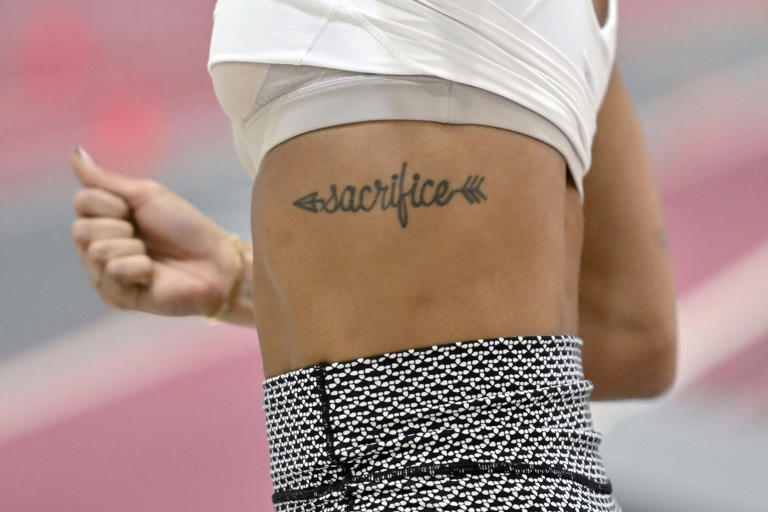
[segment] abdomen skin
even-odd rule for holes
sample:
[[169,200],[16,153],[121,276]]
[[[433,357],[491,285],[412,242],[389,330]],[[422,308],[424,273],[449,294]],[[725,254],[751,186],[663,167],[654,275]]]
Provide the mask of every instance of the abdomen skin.
[[577,288],[582,236],[582,209],[576,189],[567,177],[565,161],[555,149],[530,137],[496,127],[447,124],[428,121],[383,120],[340,125],[303,134],[277,145],[265,156],[253,187],[251,216],[254,247],[254,279],[255,313],[266,377],[325,361],[337,361],[463,339],[546,334],[578,334]]

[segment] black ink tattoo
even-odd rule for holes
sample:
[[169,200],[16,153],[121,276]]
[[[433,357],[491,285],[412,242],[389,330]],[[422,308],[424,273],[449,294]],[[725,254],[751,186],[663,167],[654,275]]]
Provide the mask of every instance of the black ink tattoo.
[[[402,164],[400,175],[395,174],[391,175],[391,184],[384,185],[378,178],[374,182],[375,194],[370,204],[364,195],[369,196],[374,193],[371,186],[365,185],[358,190],[352,185],[345,186],[339,194],[337,184],[330,185],[330,195],[325,199],[318,196],[318,191],[311,192],[294,201],[293,205],[313,213],[324,212],[333,213],[339,210],[352,212],[372,210],[380,199],[381,209],[385,210],[391,207],[397,208],[399,222],[404,229],[408,222],[407,199],[410,198],[410,205],[414,207],[426,207],[436,204],[440,206],[446,205],[456,193],[461,193],[469,203],[479,203],[487,199],[480,189],[484,177],[469,175],[461,187],[451,190],[448,180],[441,180],[436,186],[434,180],[428,179],[419,185],[420,176],[417,172],[413,174],[413,182],[408,190],[404,192],[407,161]],[[431,187],[435,188],[430,198],[425,198],[425,191]]]

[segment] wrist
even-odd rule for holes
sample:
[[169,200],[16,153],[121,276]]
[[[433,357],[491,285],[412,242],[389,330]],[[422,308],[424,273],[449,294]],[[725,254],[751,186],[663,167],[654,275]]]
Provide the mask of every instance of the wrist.
[[252,246],[244,241],[237,235],[229,233],[226,238],[220,245],[219,257],[215,258],[218,263],[219,285],[215,294],[217,298],[213,305],[209,304],[208,308],[203,315],[207,324],[212,325],[221,321],[246,326],[255,327],[253,308],[252,279]]
[[206,322],[211,325],[217,323],[221,317],[230,311],[232,303],[235,299],[237,293],[243,279],[244,267],[243,249],[244,243],[240,237],[235,234],[227,233],[224,245],[224,253],[229,253],[223,260],[228,262],[234,259],[234,263],[230,264],[226,262],[223,266],[223,277],[222,281],[225,285],[219,299],[217,308],[205,314]]
[[232,302],[229,310],[225,313],[221,315],[220,320],[224,322],[255,328],[256,326],[254,312],[253,287],[252,270],[252,259],[251,246],[247,246],[247,250],[244,251],[245,261],[245,268],[244,277]]

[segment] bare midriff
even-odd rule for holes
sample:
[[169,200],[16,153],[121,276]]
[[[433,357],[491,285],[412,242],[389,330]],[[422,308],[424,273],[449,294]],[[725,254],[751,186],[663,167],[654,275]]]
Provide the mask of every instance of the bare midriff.
[[382,120],[341,125],[302,134],[273,147],[264,158],[253,188],[251,216],[254,253],[254,309],[266,378],[311,365],[464,340],[509,336],[567,334],[578,335],[578,277],[583,229],[582,206],[561,154],[549,145],[518,133],[490,126],[448,124],[426,121]]

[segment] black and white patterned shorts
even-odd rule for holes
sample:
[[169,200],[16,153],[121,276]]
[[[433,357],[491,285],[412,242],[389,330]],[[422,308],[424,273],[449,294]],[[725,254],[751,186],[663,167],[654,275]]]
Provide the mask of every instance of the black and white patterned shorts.
[[581,357],[582,339],[571,335],[545,335],[466,340],[336,362],[324,362],[271,377],[263,381],[265,410],[270,457],[270,473],[275,491],[272,497],[276,512],[471,511],[477,512],[538,511],[620,512],[598,450],[602,437],[593,427],[588,398],[594,386],[584,378]]

